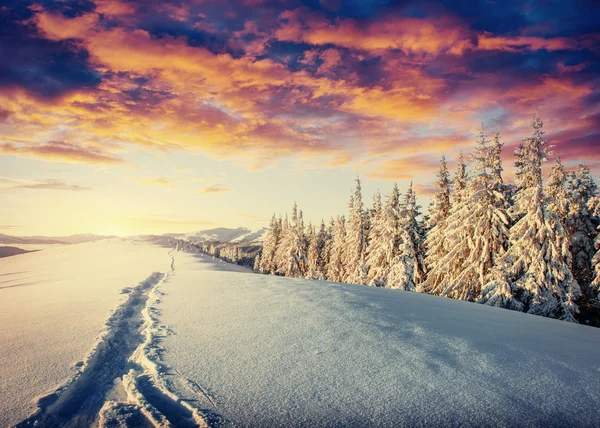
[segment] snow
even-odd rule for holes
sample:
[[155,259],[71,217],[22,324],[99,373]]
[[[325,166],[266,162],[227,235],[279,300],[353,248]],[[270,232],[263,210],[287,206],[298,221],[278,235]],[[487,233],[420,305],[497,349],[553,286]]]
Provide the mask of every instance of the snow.
[[164,366],[174,368],[165,376],[176,395],[194,399],[188,403],[228,424],[239,426],[330,426],[335,425],[428,426],[596,425],[600,415],[597,404],[600,397],[600,330],[592,328],[476,304],[416,293],[370,287],[260,275],[228,270],[224,263],[216,263],[210,258],[176,253],[174,270],[162,296],[160,322],[175,332],[162,340]]
[[174,251],[168,237],[153,240],[114,239],[54,248],[0,260],[0,426],[191,426],[456,426],[506,426],[511,425],[594,426],[600,418],[600,360],[600,330],[546,318],[417,293],[356,285],[259,275],[211,257]]
[[181,239],[186,239],[195,242],[209,242],[213,241],[222,242],[240,243],[251,242],[262,242],[267,228],[263,228],[253,231],[245,227],[231,228],[220,227],[218,228],[210,229],[187,233],[168,234],[165,236]]
[[0,426],[9,426],[29,416],[35,409],[36,399],[65,384],[77,374],[81,364],[97,342],[109,315],[128,295],[120,293],[124,288],[135,286],[155,271],[167,272],[170,262],[167,249],[141,242],[113,239],[102,241],[57,247],[0,260]]
[[116,236],[112,236],[89,234],[79,234],[67,236],[52,237],[42,236],[13,236],[0,234],[0,243],[7,244],[17,244],[21,245],[26,244],[55,244],[53,245],[62,244],[76,244],[101,240],[112,238]]
[[5,244],[13,245],[30,244],[63,244],[65,243],[56,239],[48,237],[49,238],[23,237],[19,237],[1,234],[0,235],[0,243]]
[[238,237],[229,241],[232,243],[259,242],[264,242],[264,236],[266,232],[267,228],[262,228],[255,231],[249,231],[245,234]]
[[54,248],[56,248],[67,244],[23,244],[19,243],[15,245],[16,247],[26,251],[36,251]]

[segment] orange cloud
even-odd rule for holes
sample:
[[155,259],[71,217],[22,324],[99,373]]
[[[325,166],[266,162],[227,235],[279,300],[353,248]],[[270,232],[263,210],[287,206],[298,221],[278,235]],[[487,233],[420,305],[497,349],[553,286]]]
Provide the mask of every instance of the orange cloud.
[[300,13],[296,11],[282,14],[281,18],[289,20],[280,26],[274,35],[278,40],[302,42],[318,45],[325,45],[332,44],[343,47],[373,51],[391,49],[398,49],[407,54],[424,54],[437,55],[441,53],[447,53],[460,56],[464,51],[473,47],[468,32],[455,22],[447,18],[432,20],[413,18],[392,18],[371,23],[365,26],[361,25],[350,19],[339,19],[332,23],[319,16],[312,15],[306,23],[301,22],[299,18]]
[[[158,101],[157,105],[149,105],[143,100],[128,100],[123,98],[131,83],[125,82],[122,74],[103,80],[97,94],[76,94],[60,106],[55,106],[57,120],[46,118],[48,122],[77,121],[79,132],[90,138],[108,139],[119,144],[132,143],[164,149],[204,149],[218,156],[231,156],[233,148],[242,154],[247,150],[268,152],[287,156],[301,146],[303,151],[317,153],[329,150],[329,145],[307,133],[289,125],[290,120],[281,120],[267,115],[257,106],[272,88],[283,88],[310,82],[302,76],[300,82],[295,82],[296,76],[282,65],[269,60],[257,61],[249,57],[235,59],[226,54],[216,55],[203,48],[189,46],[184,38],[153,39],[147,32],[139,30],[127,31],[119,28],[107,29],[100,27],[91,28],[88,23],[97,22],[96,14],[92,13],[73,19],[41,11],[35,21],[42,33],[55,39],[70,38],[77,33],[83,47],[89,51],[98,69],[129,73],[130,80],[137,76],[151,76],[142,89],[148,92],[148,101]],[[289,95],[296,98],[304,97],[298,92]]]
[[129,3],[118,0],[95,0],[96,8],[96,12],[109,16],[119,16],[133,14],[135,10],[134,10],[133,6]]
[[94,148],[80,146],[70,143],[59,141],[52,141],[44,144],[26,145],[19,145],[8,143],[0,144],[0,152],[7,154],[31,156],[58,162],[69,162],[116,165],[123,163],[122,159],[110,154],[102,152]]
[[56,41],[73,38],[83,38],[98,24],[98,15],[94,13],[84,14],[80,16],[72,18],[68,18],[60,14],[50,14],[42,12],[35,14],[32,20],[45,38]]
[[520,50],[577,50],[585,48],[593,48],[597,42],[596,38],[585,37],[579,40],[561,37],[546,38],[529,36],[506,37],[487,32],[478,34],[470,30],[453,18],[448,17],[423,19],[419,18],[388,18],[365,25],[351,19],[337,19],[332,23],[319,15],[310,15],[306,20],[300,10],[282,12],[280,18],[284,21],[274,33],[274,37],[279,40],[310,43],[316,45],[331,45],[368,51],[379,51],[393,49],[401,50],[405,54],[426,54],[435,56],[441,54],[461,55],[467,50],[500,50],[512,52]]
[[209,187],[204,187],[201,191],[202,194],[209,194],[224,193],[229,192],[229,189],[221,186],[207,186]]
[[548,99],[559,99],[564,103],[570,100],[579,99],[591,94],[593,92],[592,88],[587,85],[577,84],[568,79],[563,78],[559,79],[557,78],[545,77],[538,83],[512,89],[506,92],[505,97],[517,99],[519,103],[533,103]]
[[322,52],[319,56],[323,62],[318,71],[322,73],[330,70],[337,65],[338,65],[341,59],[341,56],[338,50],[331,48]]
[[[65,17],[40,12],[44,17],[36,20],[42,32],[59,37],[58,26],[66,37],[85,28],[81,36],[83,45],[91,54],[98,67],[138,75],[153,76],[144,89],[157,93],[166,91],[171,95],[154,110],[134,112],[135,102],[121,103],[118,98],[121,92],[127,88],[127,83],[106,81],[101,86],[105,100],[103,109],[93,108],[98,105],[98,94],[93,102],[85,100],[69,107],[71,112],[87,118],[81,126],[97,137],[121,139],[143,145],[174,149],[199,147],[219,156],[230,156],[232,149],[242,152],[246,150],[263,151],[273,154],[288,155],[299,150],[305,153],[321,154],[338,150],[342,144],[329,142],[315,134],[315,118],[311,118],[305,129],[292,125],[300,120],[281,119],[264,111],[263,100],[281,88],[287,99],[276,114],[282,114],[288,106],[317,103],[324,97],[336,97],[339,101],[327,107],[362,116],[383,117],[408,123],[422,123],[437,110],[435,95],[444,85],[442,80],[425,77],[417,69],[390,62],[389,68],[404,74],[391,89],[359,87],[354,82],[312,77],[304,72],[293,73],[282,65],[267,59],[257,61],[251,57],[233,58],[227,54],[215,55],[203,48],[189,46],[184,38],[152,38],[146,31],[96,28],[90,31],[86,24],[96,20],[82,16],[75,20],[71,31]],[[324,69],[334,66],[340,59],[337,50],[329,49],[321,54]],[[196,109],[199,103],[206,106],[203,112]]]
[[526,36],[518,37],[509,37],[497,36],[487,33],[478,36],[477,48],[483,50],[500,50],[512,52],[520,50],[539,50],[544,49],[549,51],[562,50],[576,50],[583,47],[577,40],[565,38],[546,38]]
[[[475,46],[477,37],[453,20],[389,19],[360,26],[354,20],[343,19],[331,23],[316,15],[303,20],[293,11],[280,15],[282,25],[270,36],[248,22],[236,37],[260,34],[250,53],[237,58],[227,54],[215,54],[202,47],[190,46],[186,37],[154,37],[145,30],[102,26],[99,14],[127,14],[132,12],[118,2],[103,2],[96,11],[73,18],[40,10],[32,21],[43,35],[54,40],[70,39],[73,44],[88,51],[92,65],[104,76],[96,89],[69,94],[47,104],[21,93],[0,93],[0,131],[1,151],[19,155],[80,162],[118,164],[123,160],[115,154],[140,146],[166,152],[173,150],[198,151],[218,157],[237,158],[251,167],[262,167],[284,156],[323,157],[324,165],[349,164],[363,157],[374,158],[393,152],[409,157],[423,150],[450,152],[471,143],[455,130],[468,131],[480,121],[475,112],[508,104],[518,113],[527,112],[522,121],[527,122],[533,102],[546,107],[559,95],[574,105],[590,93],[591,87],[548,76],[540,81],[508,89],[498,87],[498,76],[492,73],[479,75],[475,89],[463,90],[455,99],[448,78],[427,73],[425,67],[435,55],[446,54],[458,61],[458,56],[475,49],[537,49],[544,44],[533,37],[502,43],[486,32]],[[255,57],[268,37],[282,40],[303,41],[317,45],[304,59],[308,64],[323,61],[316,76],[306,71],[294,71],[273,59]],[[368,58],[370,51],[383,58],[381,68],[386,77],[375,84],[364,84],[355,73],[341,79],[335,73],[349,55],[357,59]],[[520,133],[528,126],[517,119],[507,124],[507,134]],[[392,177],[400,165],[387,161],[383,170]],[[462,73],[461,68],[450,64],[445,71]],[[559,113],[552,110],[549,120],[560,117]],[[353,48],[361,51],[349,53],[343,48]],[[442,137],[425,137],[437,131]],[[62,141],[61,145],[39,141]]]

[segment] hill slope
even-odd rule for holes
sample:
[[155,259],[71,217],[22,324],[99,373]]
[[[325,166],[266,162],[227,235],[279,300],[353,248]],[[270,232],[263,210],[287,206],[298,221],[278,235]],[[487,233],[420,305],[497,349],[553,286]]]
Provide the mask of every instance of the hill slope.
[[208,409],[236,426],[458,426],[574,426],[593,426],[600,420],[600,362],[600,329],[429,295],[355,285],[294,279],[245,273],[205,256],[204,261],[178,252],[166,295],[161,298],[160,324],[176,326],[175,333],[162,340],[164,364],[176,369],[168,378],[178,396],[195,396],[198,409]]

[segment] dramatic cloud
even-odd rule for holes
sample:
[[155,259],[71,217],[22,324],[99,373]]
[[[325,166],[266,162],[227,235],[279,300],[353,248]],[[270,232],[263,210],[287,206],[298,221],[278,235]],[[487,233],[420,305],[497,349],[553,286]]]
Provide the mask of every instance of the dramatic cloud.
[[413,18],[386,18],[364,25],[356,20],[337,20],[331,24],[325,18],[308,16],[305,20],[301,10],[282,13],[282,18],[287,21],[275,33],[275,37],[281,40],[310,43],[316,45],[336,45],[341,47],[359,49],[367,51],[378,51],[390,49],[398,49],[407,55],[412,53],[436,55],[442,53],[458,55],[473,47],[468,31],[464,30],[458,23],[446,18],[432,20]]
[[[549,6],[542,11],[518,2],[505,5],[476,2],[467,6],[444,1],[390,5],[385,2],[281,2],[259,1],[143,2],[120,0],[97,0],[82,2],[12,2],[0,10],[0,153],[54,161],[114,165],[125,164],[129,151],[197,152],[220,158],[236,158],[251,168],[261,168],[284,157],[296,156],[329,166],[352,164],[379,178],[406,179],[429,173],[443,152],[451,157],[472,144],[472,133],[483,119],[491,131],[500,131],[509,149],[528,133],[527,122],[537,108],[547,124],[548,138],[557,145],[565,159],[598,159],[593,143],[599,127],[589,117],[598,113],[600,37],[593,27],[599,12],[582,7]],[[157,179],[150,184],[173,185],[173,181]],[[227,189],[206,187],[204,193],[223,191]]]
[[31,16],[38,16],[35,12],[27,8],[26,2],[8,2],[14,4],[14,8],[7,6],[0,7],[0,78],[0,91],[7,91],[24,90],[42,99],[49,100],[58,98],[66,94],[94,88],[101,80],[101,74],[88,62],[89,58],[87,52],[76,45],[60,38],[56,40],[39,37],[35,28],[28,20]]

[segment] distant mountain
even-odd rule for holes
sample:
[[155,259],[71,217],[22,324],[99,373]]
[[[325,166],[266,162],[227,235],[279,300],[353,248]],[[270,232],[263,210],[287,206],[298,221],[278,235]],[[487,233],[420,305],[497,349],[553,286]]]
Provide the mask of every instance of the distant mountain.
[[34,237],[18,237],[0,234],[0,244],[64,244],[66,243],[52,238]]
[[230,241],[230,242],[234,243],[251,242],[262,242],[264,239],[264,234],[266,233],[267,229],[268,228],[262,228],[258,230],[236,238]]
[[190,233],[180,233],[166,234],[166,236],[181,239],[186,239],[195,242],[203,242],[212,241],[238,243],[258,241],[262,241],[266,229],[262,229],[254,231],[244,227],[235,228],[231,228],[219,227],[221,228],[208,229]]
[[28,253],[33,251],[31,251],[25,250],[17,247],[7,246],[0,246],[0,258],[8,257],[16,255]]
[[113,238],[116,236],[108,236],[89,234],[79,234],[61,237],[31,236],[13,236],[2,234],[0,234],[0,244],[32,244],[43,245],[54,244],[74,244],[95,241],[109,238]]
[[84,234],[77,234],[63,237],[58,237],[52,238],[64,242],[68,244],[76,244],[80,243],[97,241],[105,239],[115,238],[118,236],[112,235],[106,235]]

